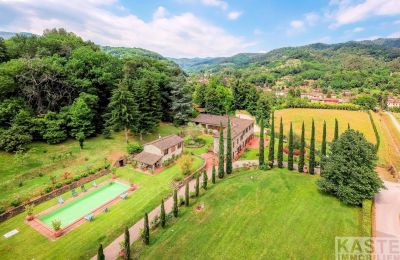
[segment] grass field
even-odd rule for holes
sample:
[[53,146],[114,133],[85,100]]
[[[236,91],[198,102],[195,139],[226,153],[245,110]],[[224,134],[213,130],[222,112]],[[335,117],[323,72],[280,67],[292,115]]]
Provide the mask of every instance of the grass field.
[[[28,225],[24,222],[25,214],[23,213],[0,224],[0,234],[4,234],[14,229],[19,230],[19,233],[7,239],[2,236],[0,238],[0,255],[2,260],[7,259],[88,259],[96,254],[99,243],[106,245],[122,233],[125,226],[130,226],[143,217],[144,212],[151,210],[159,204],[161,199],[172,193],[172,182],[175,177],[181,175],[181,169],[176,165],[171,167],[154,176],[151,176],[134,171],[130,166],[117,169],[117,177],[133,182],[139,185],[139,189],[129,196],[127,200],[120,201],[111,207],[109,212],[104,214],[98,215],[93,222],[86,222],[71,232],[54,241],[49,240]],[[36,213],[41,211],[57,203],[56,199],[41,204],[34,209]],[[198,157],[194,157],[193,166],[193,170],[199,168],[204,161]],[[103,177],[97,182],[99,183],[109,177]],[[67,193],[64,197],[65,200],[71,193]]]
[[317,189],[315,181],[318,177],[291,172],[283,169],[276,169],[266,172],[255,170],[242,171],[214,185],[198,199],[197,204],[204,203],[204,209],[199,213],[192,208],[181,208],[181,215],[176,222],[165,229],[159,228],[156,232],[151,234],[151,245],[144,247],[141,242],[136,242],[133,246],[133,251],[143,259],[178,259],[215,259],[335,259],[335,236],[361,236],[361,209],[344,205],[335,198],[321,193]]
[[323,122],[326,121],[327,125],[327,139],[329,143],[332,140],[334,135],[334,128],[335,118],[337,118],[339,123],[339,131],[340,133],[347,129],[349,123],[351,128],[361,131],[369,141],[375,144],[376,140],[372,126],[367,112],[359,111],[354,111],[314,109],[284,109],[275,111],[275,127],[276,131],[279,131],[279,123],[280,117],[282,117],[284,130],[284,134],[288,135],[290,124],[292,121],[295,134],[301,136],[301,125],[304,120],[306,133],[306,138],[310,140],[312,118],[315,122],[316,132],[316,145],[320,146],[322,139]]
[[[126,144],[123,133],[115,133],[112,139],[106,139],[101,136],[88,139],[85,143],[84,149],[81,150],[77,141],[73,140],[69,140],[57,145],[51,145],[44,143],[33,143],[30,150],[22,156],[17,156],[10,153],[0,152],[0,201],[4,201],[8,205],[10,201],[17,199],[24,200],[33,196],[43,190],[45,186],[50,184],[50,176],[55,176],[58,178],[65,172],[69,172],[77,175],[91,167],[97,167],[104,163],[104,159],[114,153],[119,152],[126,153]],[[158,138],[159,134],[163,136],[170,134],[179,132],[180,129],[168,124],[162,124],[157,132],[153,134],[145,135],[142,142],[146,142]],[[139,137],[131,136],[130,141],[139,141]],[[53,159],[58,156],[65,158],[57,159]]]
[[387,167],[390,165],[394,165],[398,169],[400,169],[400,155],[396,149],[396,146],[400,147],[400,136],[396,134],[397,130],[393,124],[390,118],[386,114],[382,113],[373,113],[373,118],[376,123],[378,132],[381,138],[381,143],[378,152],[379,159],[378,164],[383,167]]

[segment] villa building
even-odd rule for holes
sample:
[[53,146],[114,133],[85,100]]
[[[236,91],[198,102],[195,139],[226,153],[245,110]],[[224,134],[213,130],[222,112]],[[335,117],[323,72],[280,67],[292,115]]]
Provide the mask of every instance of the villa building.
[[183,150],[183,139],[177,135],[171,135],[169,136],[163,137],[156,140],[148,143],[144,145],[144,148],[142,152],[136,155],[133,159],[134,161],[138,162],[139,166],[146,168],[154,169],[163,165],[163,162],[177,156],[181,155]]
[[392,108],[400,108],[400,99],[393,98],[389,98],[387,101],[387,107]]
[[[232,146],[233,158],[235,158],[245,149],[247,144],[254,138],[254,121],[252,120],[235,117],[231,117],[231,128]],[[213,152],[218,154],[219,150],[219,134],[218,130],[220,129],[221,123],[223,128],[224,142],[225,142],[224,147],[226,147],[227,141],[227,132],[228,118],[227,116],[223,116],[207,114],[201,114],[192,120],[195,123],[202,126],[206,129],[210,129],[214,131],[214,139]],[[226,148],[225,151],[226,154]]]

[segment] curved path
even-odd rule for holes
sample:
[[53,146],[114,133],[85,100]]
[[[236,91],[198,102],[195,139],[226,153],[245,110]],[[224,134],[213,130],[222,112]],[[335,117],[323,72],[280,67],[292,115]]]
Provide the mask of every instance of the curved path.
[[392,121],[394,125],[397,129],[400,135],[400,124],[397,120],[393,115],[393,114],[389,112],[385,112],[388,114]]

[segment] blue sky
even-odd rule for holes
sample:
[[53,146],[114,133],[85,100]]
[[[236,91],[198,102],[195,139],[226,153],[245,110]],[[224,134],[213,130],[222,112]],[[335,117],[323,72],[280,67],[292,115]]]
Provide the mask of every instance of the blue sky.
[[152,50],[171,57],[192,57],[227,56],[242,52],[265,52],[279,47],[296,46],[317,42],[332,43],[354,40],[373,39],[381,37],[400,37],[400,0],[317,0],[295,1],[244,0],[240,1],[216,0],[168,0],[162,1],[118,0],[70,0],[66,1],[46,0],[0,0],[0,31],[20,32],[24,31],[39,34],[46,28],[63,27],[78,34],[87,40],[91,40],[102,45],[133,47],[140,47]]

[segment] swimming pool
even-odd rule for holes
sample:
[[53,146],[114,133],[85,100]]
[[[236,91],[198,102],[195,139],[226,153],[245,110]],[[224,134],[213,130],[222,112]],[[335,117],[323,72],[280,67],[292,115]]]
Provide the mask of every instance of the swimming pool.
[[61,207],[56,209],[38,219],[52,229],[52,221],[56,219],[61,221],[61,227],[63,228],[73,223],[77,220],[85,216],[115,198],[129,189],[129,186],[117,181],[113,181],[98,188],[68,203]]

